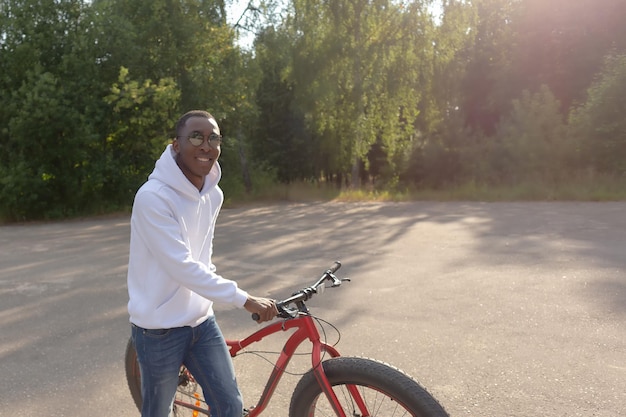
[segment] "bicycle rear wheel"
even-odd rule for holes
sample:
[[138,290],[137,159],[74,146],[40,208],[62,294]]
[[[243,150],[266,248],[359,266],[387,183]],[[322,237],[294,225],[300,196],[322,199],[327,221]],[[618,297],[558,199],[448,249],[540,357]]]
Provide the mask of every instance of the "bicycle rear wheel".
[[[182,365],[179,374],[179,382],[175,396],[172,417],[196,417],[204,415],[209,415],[208,407],[204,400],[201,388],[187,369]],[[127,344],[125,355],[125,367],[127,382],[131,395],[136,406],[141,411],[142,405],[141,382],[141,374],[134,345],[131,337]]]
[[[402,416],[425,417],[449,417],[447,413],[434,397],[433,397],[413,379],[398,369],[384,363],[370,359],[349,357],[337,357],[322,362],[325,373],[337,396],[346,416]],[[316,380],[312,369],[303,376],[296,387],[291,400],[289,417],[337,416]],[[357,390],[368,411],[360,409],[357,405],[354,397],[349,391],[349,387]]]

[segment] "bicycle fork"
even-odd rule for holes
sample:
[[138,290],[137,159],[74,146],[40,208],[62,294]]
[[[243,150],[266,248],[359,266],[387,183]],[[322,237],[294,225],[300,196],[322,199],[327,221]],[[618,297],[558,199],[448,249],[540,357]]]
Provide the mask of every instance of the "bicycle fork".
[[[309,330],[309,334],[316,334],[316,339],[310,339],[313,345],[312,354],[312,364],[315,377],[322,390],[326,396],[335,413],[339,417],[347,417],[340,402],[333,389],[327,377],[322,363],[321,352],[325,351],[329,353],[331,357],[340,357],[339,352],[333,347],[325,343],[321,342],[317,329],[311,320],[307,325],[314,327]],[[361,395],[355,385],[347,385],[348,390],[352,398],[360,411],[360,417],[369,417],[370,414]]]

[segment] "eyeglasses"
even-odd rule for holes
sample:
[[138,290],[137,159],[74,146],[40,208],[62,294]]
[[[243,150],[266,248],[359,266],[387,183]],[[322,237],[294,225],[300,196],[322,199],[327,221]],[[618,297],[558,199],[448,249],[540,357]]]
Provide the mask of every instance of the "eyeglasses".
[[[188,136],[178,136],[181,137],[186,137],[192,145],[197,147],[201,146],[204,142],[204,135],[199,132],[194,132]],[[208,142],[209,146],[216,149],[221,146],[223,136],[213,133],[208,136]]]

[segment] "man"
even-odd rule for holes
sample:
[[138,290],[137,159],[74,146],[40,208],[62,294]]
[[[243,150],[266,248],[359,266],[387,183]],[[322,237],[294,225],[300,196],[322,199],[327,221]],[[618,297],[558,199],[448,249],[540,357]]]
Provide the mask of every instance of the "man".
[[242,417],[243,406],[230,356],[222,334],[215,320],[212,305],[214,301],[233,304],[259,315],[259,322],[271,320],[278,312],[273,300],[251,296],[237,286],[235,282],[216,275],[216,269],[211,260],[215,223],[224,198],[218,183],[222,173],[218,161],[221,150],[220,130],[213,116],[204,111],[194,110],[182,115],[176,125],[176,137],[161,155],[147,181],[136,194],[132,212],[128,280],[130,322],[142,377],[142,417],[167,417],[170,412],[178,381],[178,372],[182,363],[188,368],[202,387],[213,417]]

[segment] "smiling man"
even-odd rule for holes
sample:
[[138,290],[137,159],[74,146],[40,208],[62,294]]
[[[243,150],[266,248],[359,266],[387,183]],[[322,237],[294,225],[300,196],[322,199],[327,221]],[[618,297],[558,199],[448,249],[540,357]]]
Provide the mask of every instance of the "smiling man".
[[243,406],[229,353],[213,312],[213,301],[229,303],[259,315],[259,322],[271,320],[278,312],[273,300],[252,296],[240,289],[236,283],[217,274],[211,259],[215,224],[224,198],[218,183],[222,175],[218,160],[221,150],[222,137],[216,120],[208,112],[196,110],[183,114],[176,125],[176,137],[161,155],[147,181],[136,194],[132,212],[128,276],[129,310],[133,341],[135,345],[142,378],[142,417],[167,417],[170,413],[177,384],[179,367],[184,364],[201,385],[213,417],[242,417]]
[[[175,154],[175,159],[177,164],[183,173],[191,183],[201,191],[204,184],[205,177],[210,174],[221,152],[221,145],[222,137],[220,134],[220,130],[214,118],[207,113],[200,111],[187,113],[179,119],[176,128],[176,138],[173,142],[172,147]],[[217,176],[220,172],[219,167],[213,174]],[[204,137],[209,138],[205,141]]]

